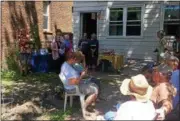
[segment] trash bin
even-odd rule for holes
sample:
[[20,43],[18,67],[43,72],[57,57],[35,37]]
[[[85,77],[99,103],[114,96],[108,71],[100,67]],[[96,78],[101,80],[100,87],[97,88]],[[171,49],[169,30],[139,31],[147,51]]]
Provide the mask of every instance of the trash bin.
[[34,53],[32,54],[31,63],[32,72],[42,72],[43,73],[48,72],[48,53],[40,51],[39,53]]

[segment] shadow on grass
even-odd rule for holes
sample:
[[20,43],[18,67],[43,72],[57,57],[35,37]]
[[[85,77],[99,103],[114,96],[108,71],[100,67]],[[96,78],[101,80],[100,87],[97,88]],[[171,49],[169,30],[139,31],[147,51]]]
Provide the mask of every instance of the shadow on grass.
[[73,114],[76,112],[77,114],[77,107],[73,107],[68,109],[64,112],[63,110],[59,110],[46,114],[49,118],[49,120],[70,120],[74,118]]
[[56,88],[62,89],[62,85],[63,86],[57,74],[53,73],[35,73],[33,74],[29,74],[28,76],[24,77],[20,77],[14,81],[9,79],[4,79],[3,83],[6,90],[4,94],[6,96],[13,95],[14,100],[14,104],[21,104],[27,101],[32,100],[39,98],[39,101],[42,97],[43,99],[44,94],[47,93],[55,94],[56,90],[57,92]]
[[[32,100],[38,100],[39,104],[39,106],[42,106],[44,110],[45,109],[50,120],[60,120],[69,115],[74,117],[78,117],[82,118],[81,110],[80,105],[80,101],[74,101],[73,107],[72,110],[74,111],[69,111],[66,113],[62,112],[63,106],[63,100],[53,100],[53,95],[56,90],[57,87],[62,87],[62,84],[57,74],[53,73],[45,74],[37,73],[35,74],[31,74],[26,77],[23,77],[15,81],[15,83],[7,86],[6,88],[13,88],[14,92],[14,100],[15,98],[14,104],[21,104],[27,101]],[[118,75],[115,75],[103,73],[101,75],[100,73],[95,75],[94,76],[101,80],[101,83],[102,95],[109,99],[106,101],[102,101],[98,103],[97,102],[96,108],[104,112],[106,112],[113,108],[113,106],[120,102],[121,103],[127,100],[127,98],[123,96],[120,92],[119,88],[121,84],[120,78],[123,78]],[[56,111],[50,113],[47,111],[53,108],[57,109],[56,110]],[[44,99],[45,94],[49,95],[49,97],[45,98]],[[118,76],[119,80],[116,80],[117,76]],[[50,100],[47,99],[50,98]],[[76,110],[79,109],[79,111]],[[109,78],[106,77],[108,76]]]

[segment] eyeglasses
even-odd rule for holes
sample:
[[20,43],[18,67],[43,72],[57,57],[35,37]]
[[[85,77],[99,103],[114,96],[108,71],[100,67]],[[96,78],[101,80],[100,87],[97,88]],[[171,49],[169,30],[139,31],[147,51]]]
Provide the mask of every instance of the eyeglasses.
[[163,72],[160,72],[161,75],[170,77],[172,74],[172,72],[165,72],[167,73]]

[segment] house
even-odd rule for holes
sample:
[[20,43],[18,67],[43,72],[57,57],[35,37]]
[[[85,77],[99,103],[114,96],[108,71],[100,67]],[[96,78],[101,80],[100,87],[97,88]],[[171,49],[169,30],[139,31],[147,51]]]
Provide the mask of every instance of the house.
[[5,53],[15,42],[16,31],[21,28],[30,27],[28,28],[34,27],[37,35],[36,35],[39,40],[42,44],[44,46],[50,41],[51,41],[52,37],[55,33],[55,29],[59,29],[64,33],[72,33],[72,11],[73,1],[69,2],[63,1],[65,2],[57,1],[1,1],[1,31],[1,62],[3,63],[4,61]]
[[98,39],[100,43],[100,48],[114,49],[116,53],[124,54],[126,58],[147,59],[156,59],[156,55],[153,51],[156,49],[158,42],[157,32],[161,30],[165,30],[166,36],[170,37],[175,36],[176,33],[180,34],[180,2],[175,2],[153,1],[114,1],[93,1],[89,2],[81,1],[74,1],[73,8],[73,29],[74,43],[76,43],[74,47],[77,48],[77,43],[83,34],[83,33],[87,33],[89,38],[91,33],[96,33]]

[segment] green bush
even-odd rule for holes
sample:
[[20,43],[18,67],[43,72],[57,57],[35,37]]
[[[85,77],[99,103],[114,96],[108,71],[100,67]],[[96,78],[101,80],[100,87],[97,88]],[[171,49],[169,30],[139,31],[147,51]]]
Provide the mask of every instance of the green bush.
[[6,58],[7,70],[3,73],[8,73],[6,72],[11,73],[13,72],[17,74],[15,75],[20,75],[19,58],[18,60],[19,54],[19,50],[17,46],[13,46],[15,47],[10,47],[8,48],[8,52],[6,56]]
[[17,72],[10,70],[12,71],[8,70],[5,70],[7,71],[1,71],[0,74],[2,79],[18,80],[16,79],[20,78],[20,76]]

